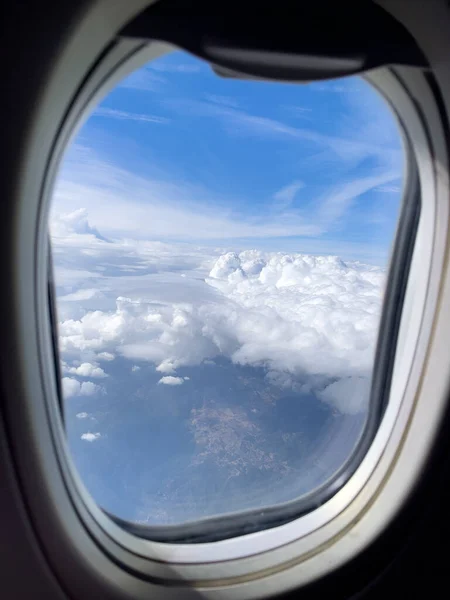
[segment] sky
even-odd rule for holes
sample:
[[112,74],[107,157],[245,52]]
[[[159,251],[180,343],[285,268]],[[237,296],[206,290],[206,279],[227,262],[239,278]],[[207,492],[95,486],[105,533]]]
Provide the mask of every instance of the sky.
[[[374,355],[387,268],[401,200],[404,156],[400,131],[388,105],[368,83],[357,77],[301,85],[220,79],[204,62],[176,51],[145,66],[120,83],[87,118],[65,154],[55,186],[50,225],[55,272],[59,339],[68,436],[73,458],[90,492],[102,507],[124,518],[145,523],[168,524],[235,510],[291,500],[326,481],[346,459],[359,439],[367,415]],[[224,488],[230,492],[224,505]]]
[[[104,234],[165,241],[194,241],[268,250],[328,254],[385,265],[396,220],[403,170],[403,152],[398,127],[388,106],[368,84],[358,77],[301,85],[221,79],[206,64],[182,52],[166,55],[133,74],[104,99],[85,124],[65,159],[57,191],[58,209],[67,212],[79,208],[79,197],[89,196],[88,214],[94,223],[101,223]],[[122,208],[126,197],[127,211]]]

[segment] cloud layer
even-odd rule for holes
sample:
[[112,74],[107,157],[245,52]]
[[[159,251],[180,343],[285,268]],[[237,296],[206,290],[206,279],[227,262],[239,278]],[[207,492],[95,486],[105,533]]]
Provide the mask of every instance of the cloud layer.
[[[345,262],[335,256],[314,256],[301,254],[267,253],[255,250],[223,253],[216,258],[197,254],[197,273],[205,273],[205,277],[175,277],[169,265],[176,264],[179,250],[176,246],[166,245],[154,248],[142,258],[165,263],[168,269],[159,281],[168,286],[167,299],[151,297],[151,285],[146,294],[116,297],[112,310],[82,310],[79,318],[62,319],[59,327],[61,352],[65,361],[64,373],[91,378],[105,378],[108,374],[108,361],[117,354],[135,361],[149,361],[162,376],[158,383],[166,385],[182,385],[185,380],[177,375],[177,368],[197,365],[220,356],[240,364],[265,368],[270,382],[315,393],[320,400],[333,404],[341,412],[355,413],[364,408],[367,403],[385,274],[382,269],[355,262]],[[64,377],[63,384],[66,397],[100,393],[100,387],[92,382]],[[95,239],[95,244],[116,258],[130,250],[118,241],[104,242],[85,232],[71,237]],[[111,278],[106,278],[105,289],[113,287]],[[79,301],[85,304],[85,296],[77,289]],[[185,291],[192,286],[191,298]],[[175,289],[177,301],[172,300]]]

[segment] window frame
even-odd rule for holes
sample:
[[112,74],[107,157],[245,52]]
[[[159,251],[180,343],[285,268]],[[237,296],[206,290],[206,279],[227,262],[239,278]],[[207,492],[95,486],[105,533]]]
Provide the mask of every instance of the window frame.
[[[179,544],[208,543],[245,535],[290,523],[321,507],[339,491],[356,471],[374,440],[388,402],[402,308],[420,213],[420,191],[418,186],[417,169],[410,142],[405,135],[400,123],[397,125],[403,139],[405,188],[402,192],[397,228],[390,254],[399,257],[389,264],[387,278],[389,282],[384,299],[375,359],[368,417],[353,452],[327,481],[298,499],[268,507],[244,510],[234,514],[212,516],[176,525],[160,526],[150,526],[130,523],[108,512],[107,517],[122,529],[133,535],[148,541]],[[111,61],[100,67],[101,76],[94,76],[77,101],[77,109],[67,125],[66,145],[75,137],[76,133],[91,115],[92,108],[96,106],[120,80],[140,67],[178,49],[166,42],[153,42],[133,48],[130,55],[113,67],[109,78],[103,71],[111,67]],[[372,73],[362,76],[374,88],[372,93],[380,93],[386,103],[390,101],[383,96],[382,88],[387,76],[378,77]],[[55,174],[62,156],[55,154]],[[90,496],[83,487],[83,499]],[[398,120],[397,115],[393,112],[393,118]],[[57,356],[54,363],[60,364]]]
[[[12,373],[17,376],[10,392],[17,392],[23,403],[6,407],[10,443],[19,473],[23,472],[21,483],[35,529],[55,566],[61,553],[61,542],[77,563],[76,573],[84,570],[115,592],[131,585],[136,597],[146,597],[150,588],[177,597],[177,590],[155,584],[185,584],[191,587],[206,587],[211,596],[220,596],[224,586],[233,585],[229,593],[243,598],[297,586],[319,577],[357,554],[392,519],[413,487],[429,450],[445,404],[438,368],[448,364],[442,355],[430,362],[429,345],[431,340],[445,353],[445,327],[436,335],[435,308],[450,296],[449,283],[442,277],[448,252],[447,151],[438,107],[425,77],[406,69],[398,69],[400,80],[388,82],[377,72],[370,76],[395,105],[407,129],[414,137],[422,196],[427,202],[419,224],[420,258],[416,243],[411,270],[423,285],[412,289],[409,279],[407,294],[414,294],[414,309],[419,315],[409,333],[414,342],[409,360],[396,356],[394,370],[405,386],[396,414],[388,415],[391,405],[387,409],[376,439],[386,442],[376,453],[369,450],[371,470],[361,488],[356,490],[355,478],[363,464],[331,501],[303,518],[315,516],[338,498],[346,502],[328,513],[322,526],[315,521],[315,531],[302,534],[290,523],[281,527],[221,542],[185,546],[162,544],[127,538],[88,498],[78,498],[83,487],[66,459],[67,451],[55,405],[57,398],[55,376],[48,367],[53,364],[46,289],[47,213],[37,200],[36,189],[46,177],[39,200],[43,204],[50,193],[58,152],[69,141],[65,125],[78,117],[75,103],[67,116],[64,112],[74,90],[72,83],[57,109],[57,125],[50,125],[40,160],[30,160],[41,152],[39,130],[30,131],[31,145],[26,164],[33,164],[34,171],[25,165],[13,230],[17,237],[12,253],[16,274],[13,278],[11,322],[17,341],[11,352]],[[104,64],[117,65],[114,55],[125,60],[119,43],[103,55]],[[82,64],[74,79],[77,84],[82,82],[88,61]],[[276,545],[264,545],[261,540],[276,531]],[[66,52],[74,59],[82,38]],[[34,455],[18,443],[22,439],[29,441]],[[131,10],[130,6],[121,14],[121,19],[130,18]],[[48,112],[48,104],[41,97],[39,107]],[[427,387],[436,392],[423,401]],[[48,95],[60,88],[62,73],[60,79]],[[421,97],[429,97],[429,102],[420,106]],[[34,281],[33,294],[29,290],[29,281]],[[356,536],[346,535],[350,530],[358,531]],[[48,125],[49,114],[40,127]],[[437,386],[429,380],[434,377],[439,382]],[[233,554],[233,544],[241,547]],[[47,162],[52,151],[53,161]]]
[[[399,233],[396,237],[393,255],[400,254],[400,259],[390,261],[386,299],[383,303],[380,343],[377,348],[377,360],[384,353],[389,353],[389,360],[383,359],[383,366],[376,365],[374,371],[376,385],[372,389],[369,422],[362,434],[363,439],[331,484],[323,486],[320,494],[315,490],[310,495],[310,504],[316,503],[318,508],[300,510],[301,504],[298,500],[291,501],[292,512],[280,520],[278,515],[284,507],[279,505],[267,510],[261,520],[257,519],[254,527],[244,534],[239,530],[260,511],[243,511],[232,516],[208,518],[177,526],[149,527],[130,524],[125,529],[125,523],[99,508],[82,483],[70,458],[65,468],[67,477],[72,477],[75,484],[72,492],[84,504],[101,527],[121,544],[142,557],[175,555],[180,563],[203,563],[210,560],[226,560],[251,556],[256,552],[252,533],[258,534],[258,552],[273,551],[278,547],[304,537],[320,528],[344,510],[363,488],[381,453],[397,416],[403,391],[397,389],[396,398],[382,408],[377,406],[382,400],[372,397],[379,394],[390,395],[390,375],[400,367],[394,369],[397,332],[387,331],[386,321],[397,323],[401,320],[402,306],[399,311],[398,303],[409,277],[409,264],[416,242],[416,228],[419,228],[418,240],[432,239],[431,215],[425,214],[428,231],[423,231],[426,225],[418,226],[417,217],[420,192],[416,175],[414,158],[409,142],[405,138],[406,172],[404,176],[406,187],[402,204]],[[112,89],[112,83],[131,73],[137,68],[176,49],[166,43],[154,42],[137,48],[133,47],[129,56],[114,65],[112,55],[103,63],[77,99],[77,110],[72,112],[71,119],[64,124],[67,134],[60,137],[65,140],[53,157],[54,165],[47,189],[53,189],[53,179],[61,159],[61,152],[90,115],[90,108],[105,96],[105,89]],[[401,94],[401,82],[394,70],[384,68],[365,75],[365,79],[380,91],[387,101],[394,101],[388,94]],[[352,478],[352,493],[345,489],[345,495],[340,493]],[[270,523],[268,515],[271,511],[280,524]],[[209,532],[219,528],[218,537],[210,539]],[[381,416],[373,413],[386,412],[386,418],[380,423]],[[188,541],[178,542],[178,537],[185,537]],[[105,73],[110,68],[112,77]],[[226,524],[234,520],[231,527]],[[171,529],[175,538],[171,540]],[[378,426],[382,432],[377,435]]]

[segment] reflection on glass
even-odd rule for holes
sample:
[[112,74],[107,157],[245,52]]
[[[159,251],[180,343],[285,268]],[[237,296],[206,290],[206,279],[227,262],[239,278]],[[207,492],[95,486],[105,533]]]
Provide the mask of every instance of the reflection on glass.
[[303,86],[219,79],[206,64],[178,51],[151,63],[122,82],[93,113],[66,154],[55,189],[51,223],[67,433],[74,461],[87,487],[99,505],[123,519],[154,525],[170,524],[293,500],[326,481],[351,454],[365,423],[387,263],[401,200],[403,155],[399,130],[387,105],[365,81],[355,78]]

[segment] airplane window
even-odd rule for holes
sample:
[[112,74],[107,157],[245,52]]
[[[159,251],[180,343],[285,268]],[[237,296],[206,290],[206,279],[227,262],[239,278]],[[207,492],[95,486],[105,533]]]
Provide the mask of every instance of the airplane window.
[[71,455],[86,488],[101,508],[124,521],[160,528],[248,510],[256,510],[314,496],[351,459],[366,430],[366,424],[376,399],[369,400],[386,274],[402,198],[405,157],[400,129],[387,103],[366,80],[356,77],[303,85],[219,78],[205,63],[183,52],[173,52],[143,67],[120,83],[94,110],[65,153],[55,187],[50,222],[65,426]]

